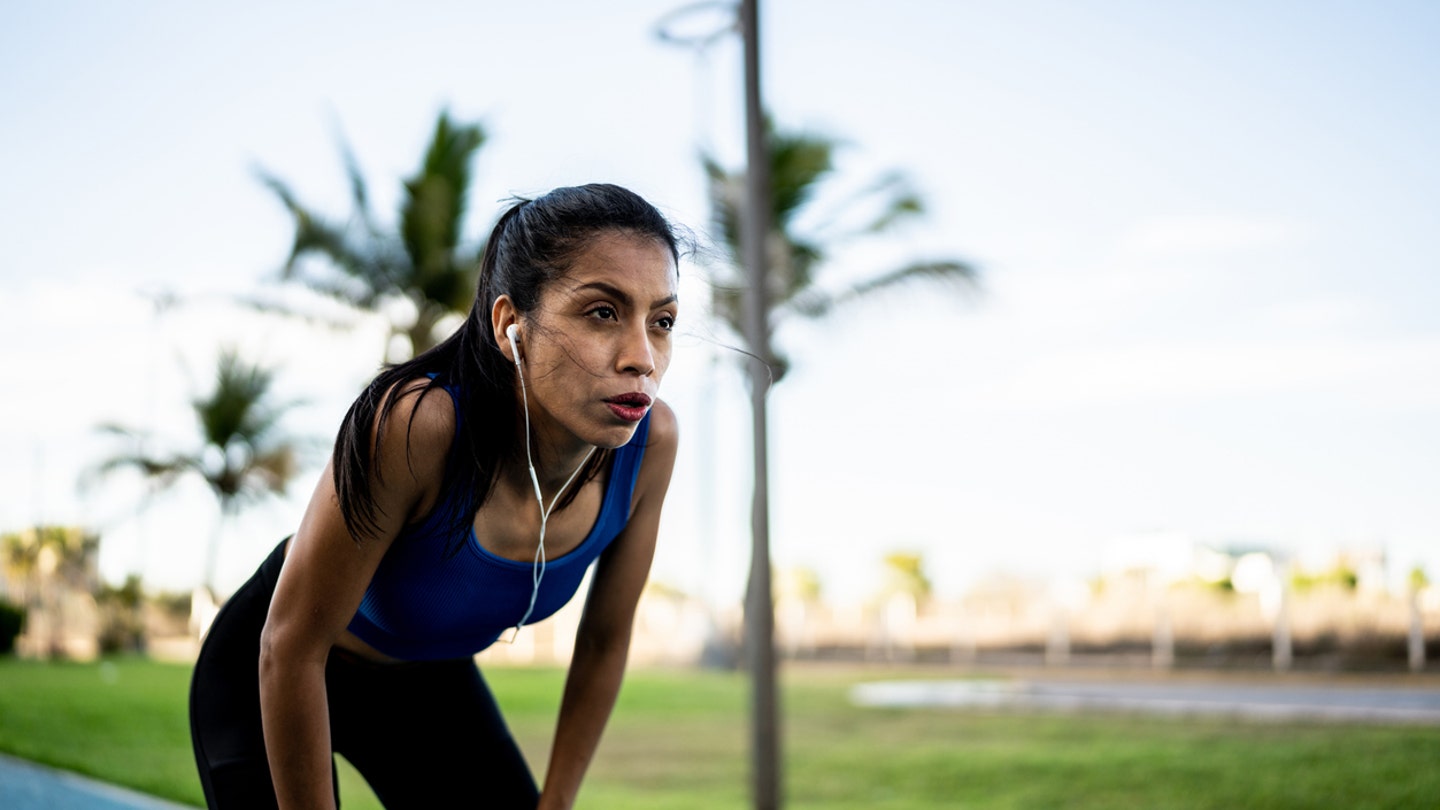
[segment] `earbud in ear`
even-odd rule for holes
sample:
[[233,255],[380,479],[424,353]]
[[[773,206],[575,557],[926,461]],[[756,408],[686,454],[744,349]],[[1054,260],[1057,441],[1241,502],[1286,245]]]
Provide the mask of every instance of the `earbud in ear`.
[[514,357],[514,361],[517,366],[521,366],[521,358],[519,346],[519,329],[518,324],[510,324],[505,331],[510,343]]

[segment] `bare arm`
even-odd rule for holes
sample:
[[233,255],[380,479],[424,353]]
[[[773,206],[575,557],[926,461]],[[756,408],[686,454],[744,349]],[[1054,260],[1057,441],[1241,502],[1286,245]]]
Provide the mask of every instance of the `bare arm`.
[[663,501],[673,469],[679,434],[673,412],[661,401],[652,410],[649,442],[637,484],[637,502],[626,528],[600,558],[590,588],[567,679],[539,809],[571,808],[609,717],[623,679],[636,606],[651,566]]
[[[322,476],[287,554],[261,637],[260,668],[261,713],[268,758],[280,808],[333,808],[331,744],[324,670],[330,650],[351,620],[382,557],[404,524],[437,492],[454,424],[452,406],[447,396],[427,396],[417,408],[414,396],[406,395],[397,403],[380,438],[381,482],[372,484],[376,496],[379,529],[375,536],[357,541],[345,527],[329,466]],[[416,414],[413,430],[408,430],[411,413]]]

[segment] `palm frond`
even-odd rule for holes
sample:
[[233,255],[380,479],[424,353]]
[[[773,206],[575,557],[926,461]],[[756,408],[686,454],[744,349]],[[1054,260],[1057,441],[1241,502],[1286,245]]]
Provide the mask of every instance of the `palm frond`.
[[[777,132],[767,116],[771,190],[771,227],[775,233],[790,235],[792,222],[811,200],[825,179],[833,170],[833,152],[838,142],[815,134]],[[707,178],[712,216],[712,225],[722,237],[737,264],[742,254],[740,224],[744,204],[745,172],[728,170],[710,155],[702,154],[701,161]]]
[[400,233],[413,273],[407,282],[418,288],[437,288],[443,301],[453,297],[454,275],[466,273],[459,266],[456,255],[471,182],[471,165],[474,154],[484,143],[485,133],[478,124],[455,125],[446,112],[441,112],[419,172],[404,182],[405,195],[401,210]]
[[150,438],[146,433],[118,423],[103,423],[95,427],[96,431],[125,441],[135,449],[118,452],[83,470],[77,482],[77,487],[82,493],[87,492],[111,475],[124,470],[134,471],[160,489],[167,488],[182,476],[194,469],[199,462],[196,457],[178,453],[158,453],[145,451],[144,445]]
[[198,458],[179,454],[164,456],[155,456],[137,453],[121,453],[104,460],[90,469],[82,478],[83,484],[88,487],[96,481],[107,477],[121,470],[131,470],[139,474],[158,489],[167,489],[188,473],[197,470],[199,463]]
[[864,229],[864,233],[868,235],[884,233],[903,221],[922,215],[924,211],[923,201],[917,193],[908,190],[903,194],[891,199],[884,210]]
[[287,183],[268,171],[263,166],[253,165],[252,171],[261,184],[278,197],[285,208],[293,214],[297,211],[304,210],[297,197]]
[[139,439],[143,434],[139,431],[119,423],[105,422],[96,426],[96,431],[127,439]]
[[194,400],[192,404],[200,422],[205,443],[223,450],[238,441],[252,448],[262,443],[281,415],[280,409],[268,404],[267,399],[275,377],[275,370],[246,362],[234,348],[223,349],[217,363],[214,388],[209,393]]
[[[807,240],[794,232],[792,223],[817,192],[824,179],[833,171],[833,153],[838,141],[814,134],[777,132],[768,117],[771,195],[771,239],[767,249],[772,300],[782,302],[813,282],[813,269],[824,261],[824,249],[821,243]],[[743,171],[729,172],[711,156],[701,155],[708,183],[713,225],[729,250],[731,264],[724,270],[738,281],[742,254],[740,226],[744,202],[745,175]]]
[[836,294],[820,289],[812,288],[798,292],[783,304],[783,308],[802,317],[813,319],[817,319],[824,316],[836,305]]
[[294,476],[298,469],[296,448],[289,444],[282,444],[255,455],[252,460],[250,472],[253,479],[259,483],[264,492],[272,494],[283,495],[289,482]]
[[[924,213],[925,201],[905,173],[893,171],[882,174],[857,191],[836,201],[825,216],[816,216],[815,205],[830,198],[822,193],[834,186],[835,154],[844,142],[822,134],[777,130],[767,115],[771,201],[771,231],[766,241],[767,277],[771,329],[788,315],[819,319],[840,306],[913,283],[945,283],[973,290],[977,274],[974,266],[958,260],[918,261],[840,290],[826,289],[816,276],[830,258],[852,240],[884,234]],[[744,171],[730,171],[711,155],[699,156],[706,177],[713,231],[730,255],[709,264],[712,272],[712,306],[715,316],[742,336],[741,299],[744,286],[740,227],[744,204]],[[788,358],[771,346],[760,347],[779,380],[791,366]]]
[[871,297],[879,293],[917,282],[929,282],[955,285],[963,289],[973,290],[977,275],[975,268],[969,264],[954,260],[937,260],[916,262],[855,284],[840,292],[831,294],[818,290],[811,290],[804,296],[798,296],[791,301],[790,309],[799,315],[813,319],[823,317],[838,307]]
[[379,234],[369,206],[368,187],[356,157],[346,137],[337,125],[335,136],[351,191],[351,200],[355,215],[371,235]]
[[[440,112],[418,172],[403,181],[399,220],[393,229],[382,228],[372,215],[368,188],[357,159],[337,126],[337,140],[348,180],[353,211],[347,221],[325,217],[304,206],[286,183],[260,168],[256,177],[284,204],[294,220],[294,240],[281,276],[358,309],[376,311],[384,301],[399,295],[412,299],[427,316],[437,305],[445,312],[466,312],[473,298],[480,253],[460,244],[470,185],[472,159],[487,137],[479,123],[456,123],[447,112]],[[307,257],[320,258],[334,273],[315,272],[316,265],[300,261]]]
[[[104,460],[85,475],[95,481],[119,469],[135,469],[158,489],[171,486],[182,477],[193,473],[203,479],[220,504],[223,520],[232,519],[244,503],[283,493],[298,467],[296,460],[298,445],[279,434],[278,420],[294,403],[274,403],[271,391],[275,376],[275,370],[245,361],[233,347],[222,350],[216,364],[214,387],[208,393],[194,398],[191,403],[201,431],[200,448],[192,453],[157,454],[144,451],[144,434],[112,422],[98,426],[102,432],[133,441],[138,450],[120,452]],[[206,580],[213,579],[214,546],[212,541]]]
[[718,237],[728,253],[728,263],[723,264],[722,271],[734,275],[741,261],[740,213],[743,202],[744,174],[730,172],[710,155],[702,154],[701,160],[707,179],[707,193],[710,204],[712,232]]
[[770,266],[772,280],[771,299],[773,304],[782,304],[815,283],[814,272],[825,259],[824,248],[818,241],[793,237],[787,240],[776,238],[776,256],[772,256]]
[[[925,210],[924,201],[908,176],[901,171],[891,171],[882,174],[863,187],[828,205],[825,214],[815,217],[812,232],[819,238],[836,245],[858,237],[883,234],[904,221],[923,215]],[[854,221],[857,217],[861,220],[858,224]]]
[[[358,245],[351,240],[348,226],[335,224],[303,205],[287,184],[262,169],[256,169],[257,175],[263,184],[278,197],[292,217],[295,229],[290,252],[281,271],[281,278],[288,280],[298,280],[314,290],[361,308],[371,308],[376,298],[371,292],[375,289],[391,289],[395,286],[394,251],[386,245],[384,239],[372,233],[367,233],[366,244]],[[354,284],[348,286],[334,280],[301,273],[301,259],[317,254],[345,276],[357,281],[367,289],[356,293]]]
[[102,472],[110,472],[127,468],[136,470],[147,478],[158,479],[168,479],[176,477],[192,469],[194,465],[194,459],[185,456],[155,457],[133,454],[121,454],[105,460],[96,468]]
[[769,133],[772,227],[781,232],[788,232],[789,227],[796,217],[813,198],[834,168],[833,155],[838,142],[817,134],[777,132],[767,118]]
[[743,289],[737,286],[716,284],[712,288],[712,309],[715,315],[737,335],[743,334],[742,315],[742,301]]

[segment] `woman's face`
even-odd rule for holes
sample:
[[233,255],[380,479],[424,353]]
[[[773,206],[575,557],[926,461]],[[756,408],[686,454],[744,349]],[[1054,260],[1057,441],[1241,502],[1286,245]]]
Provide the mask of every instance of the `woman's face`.
[[599,233],[575,259],[567,273],[546,286],[536,310],[521,319],[521,352],[532,422],[540,435],[550,434],[563,443],[567,434],[593,446],[613,448],[626,444],[653,401],[671,357],[671,332],[678,312],[676,264],[667,246],[653,238],[617,231]]

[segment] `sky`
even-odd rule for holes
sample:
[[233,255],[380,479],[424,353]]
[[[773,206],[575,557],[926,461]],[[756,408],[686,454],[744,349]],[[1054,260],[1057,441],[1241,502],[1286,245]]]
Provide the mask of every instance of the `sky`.
[[[762,7],[763,94],[779,126],[842,139],[833,203],[891,169],[906,172],[929,202],[925,220],[839,253],[820,278],[837,287],[915,258],[963,258],[980,268],[979,289],[963,296],[919,287],[842,310],[823,323],[784,322],[776,335],[796,366],[771,395],[771,526],[776,565],[814,568],[828,597],[863,598],[880,586],[879,560],[892,550],[921,552],[938,595],[954,596],[995,575],[1073,580],[1178,543],[1268,547],[1303,557],[1381,548],[1397,578],[1417,563],[1440,576],[1440,51],[1440,6],[1419,2],[827,2],[796,0]],[[205,544],[221,531],[220,590],[236,588],[278,539],[294,529],[344,409],[380,361],[385,329],[375,317],[348,317],[276,282],[292,235],[286,213],[256,179],[257,166],[286,179],[311,207],[344,215],[348,191],[337,145],[343,133],[368,178],[376,211],[391,213],[440,110],[484,124],[466,233],[478,240],[508,196],[601,179],[632,187],[708,243],[701,149],[736,167],[744,160],[738,39],[720,36],[704,51],[660,42],[656,28],[684,2],[387,3],[60,3],[0,5],[0,402],[0,532],[42,522],[87,524],[103,534],[101,569],[112,581],[138,570],[156,587],[185,588],[199,580]],[[748,412],[729,337],[704,318],[704,266],[683,267],[681,337],[662,393],[681,416],[683,442],[655,563],[655,579],[717,600],[739,596],[749,555]],[[135,480],[77,487],[84,471],[115,448],[95,426],[124,423],[180,447],[194,434],[187,401],[203,390],[222,345],[278,366],[281,397],[298,402],[285,428],[308,442],[308,465],[291,492],[222,530],[204,488],[189,484],[150,499]],[[245,311],[237,295],[290,299],[352,323],[340,331]],[[714,31],[716,12],[669,19],[671,31]]]

